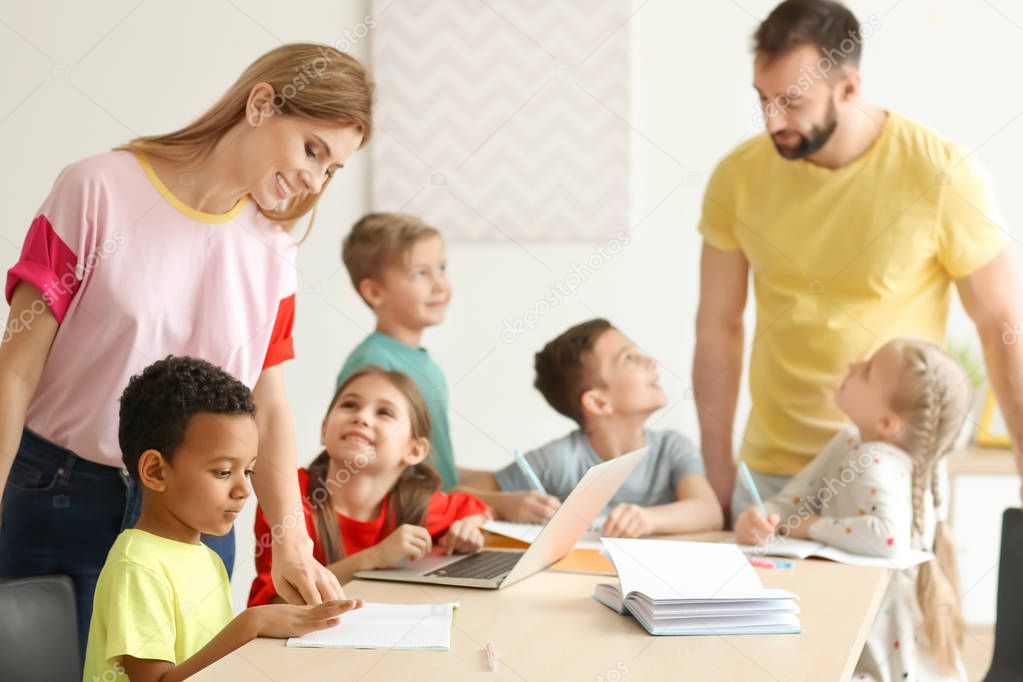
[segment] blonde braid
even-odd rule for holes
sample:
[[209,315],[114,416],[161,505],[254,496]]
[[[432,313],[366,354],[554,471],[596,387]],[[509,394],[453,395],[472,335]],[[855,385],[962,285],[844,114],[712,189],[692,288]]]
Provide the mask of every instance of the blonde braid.
[[913,532],[922,538],[925,532],[923,496],[932,476],[932,468],[938,446],[938,434],[942,413],[938,387],[939,383],[934,367],[921,356],[914,358],[913,369],[914,373],[923,372],[923,404],[920,413],[921,427],[917,429],[917,436],[922,438],[918,448],[914,448],[912,479],[912,494]]
[[[891,343],[903,360],[904,371],[892,399],[892,408],[906,420],[908,437],[902,439],[912,459],[912,501],[913,533],[923,538],[925,533],[924,495],[927,488],[931,489],[935,511],[941,502],[936,462],[950,450],[972,402],[968,377],[952,357],[930,342],[900,339]],[[924,620],[924,631],[937,664],[949,672],[954,672],[963,635],[963,622],[958,605],[958,579],[953,542],[947,524],[938,520],[933,543],[934,560],[921,564],[917,572],[916,595]]]

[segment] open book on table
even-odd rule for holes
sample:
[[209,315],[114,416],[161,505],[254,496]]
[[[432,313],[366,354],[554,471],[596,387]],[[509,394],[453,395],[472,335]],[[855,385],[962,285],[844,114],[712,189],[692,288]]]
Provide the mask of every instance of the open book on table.
[[892,557],[883,557],[852,553],[820,542],[791,538],[778,538],[767,546],[737,545],[744,554],[755,556],[773,556],[800,559],[811,557],[818,557],[849,565],[889,568],[901,570],[930,560],[934,557],[931,553],[919,550],[909,550]]
[[607,583],[597,585],[592,598],[622,614],[631,614],[651,635],[672,635],[776,634],[801,632],[796,595],[784,590],[764,587],[752,566],[735,545],[684,541],[604,538],[603,542],[619,576],[619,584]]

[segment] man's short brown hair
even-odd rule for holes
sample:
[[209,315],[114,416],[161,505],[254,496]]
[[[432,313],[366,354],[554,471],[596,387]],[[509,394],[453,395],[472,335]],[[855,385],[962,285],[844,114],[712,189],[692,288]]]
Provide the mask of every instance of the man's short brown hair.
[[581,406],[581,395],[596,385],[599,378],[595,369],[584,357],[591,352],[598,338],[605,332],[614,327],[606,320],[598,318],[584,322],[572,327],[545,345],[543,349],[535,355],[535,386],[554,409],[583,426],[583,416]]
[[404,260],[415,244],[424,239],[440,235],[439,231],[415,216],[397,213],[369,213],[355,223],[342,244],[342,259],[355,289],[362,296],[359,286],[364,279],[381,280],[385,269]]
[[753,37],[755,54],[764,54],[770,59],[779,56],[800,45],[809,44],[817,47],[821,54],[836,64],[858,66],[861,54],[862,40],[860,25],[853,13],[841,3],[833,0],[787,0],[777,6],[759,26]]

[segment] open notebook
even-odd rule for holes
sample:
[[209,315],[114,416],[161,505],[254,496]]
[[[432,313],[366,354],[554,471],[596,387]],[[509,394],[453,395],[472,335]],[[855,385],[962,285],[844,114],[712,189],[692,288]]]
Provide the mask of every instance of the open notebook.
[[363,607],[343,614],[339,623],[331,628],[288,639],[287,646],[294,647],[378,649],[421,650],[447,651],[450,647],[453,614],[458,602],[426,604],[399,604],[365,603]]
[[603,538],[603,542],[618,572],[619,584],[598,584],[593,595],[595,600],[622,614],[631,613],[652,635],[695,635],[800,633],[797,596],[784,590],[764,587],[751,565],[735,545],[664,540],[624,539]]
[[790,538],[779,538],[767,547],[744,545],[738,545],[739,549],[747,555],[760,556],[775,556],[800,559],[811,557],[818,557],[849,565],[878,567],[902,570],[933,559],[933,554],[919,550],[909,550],[892,557],[884,557],[856,554],[819,542]]

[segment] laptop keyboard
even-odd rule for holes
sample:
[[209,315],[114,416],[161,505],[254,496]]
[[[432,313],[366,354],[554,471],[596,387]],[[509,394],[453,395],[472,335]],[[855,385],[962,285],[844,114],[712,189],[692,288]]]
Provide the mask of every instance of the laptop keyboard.
[[439,577],[481,579],[486,580],[493,579],[508,573],[522,556],[524,552],[490,551],[484,550],[469,556],[426,574]]

